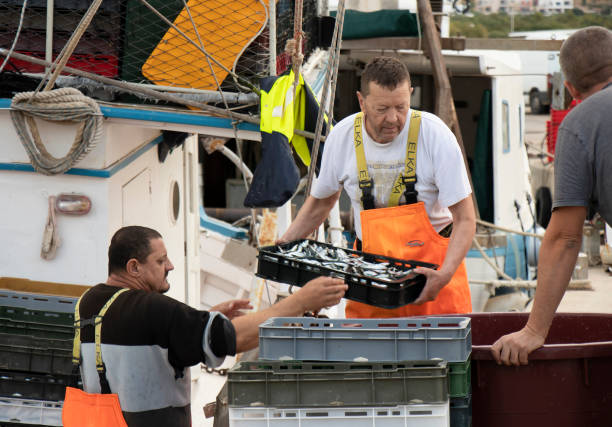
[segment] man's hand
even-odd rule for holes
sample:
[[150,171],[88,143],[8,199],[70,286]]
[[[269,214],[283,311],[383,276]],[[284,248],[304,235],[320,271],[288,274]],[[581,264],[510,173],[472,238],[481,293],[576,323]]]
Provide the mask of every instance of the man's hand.
[[417,274],[422,274],[426,276],[426,283],[418,298],[412,303],[419,305],[429,301],[433,301],[445,285],[448,284],[452,277],[452,274],[445,273],[445,272],[423,267],[419,267],[414,270]]
[[327,277],[319,277],[310,281],[297,292],[294,295],[304,307],[304,311],[317,311],[322,308],[334,306],[339,303],[348,288],[342,279],[331,278]]
[[517,366],[528,364],[528,354],[540,347],[544,344],[545,337],[533,331],[526,325],[524,328],[519,331],[503,336],[494,343],[491,349],[493,356],[498,364],[513,365]]
[[242,310],[248,310],[254,308],[250,305],[250,301],[247,299],[238,299],[236,300],[232,300],[221,303],[211,308],[209,311],[215,311],[220,312],[230,319],[230,320],[235,318],[247,314]]

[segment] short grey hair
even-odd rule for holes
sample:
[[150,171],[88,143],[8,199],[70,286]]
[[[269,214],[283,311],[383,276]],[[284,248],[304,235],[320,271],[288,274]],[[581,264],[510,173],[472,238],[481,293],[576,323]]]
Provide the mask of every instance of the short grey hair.
[[393,90],[398,86],[404,82],[411,84],[410,74],[405,64],[393,57],[380,56],[374,58],[367,64],[361,77],[361,93],[366,97],[369,93],[369,83],[373,82],[388,90]]
[[612,32],[604,27],[596,26],[590,26],[577,31],[564,41],[560,53],[560,63],[565,79],[581,92],[586,92],[594,86],[608,80],[612,75]]

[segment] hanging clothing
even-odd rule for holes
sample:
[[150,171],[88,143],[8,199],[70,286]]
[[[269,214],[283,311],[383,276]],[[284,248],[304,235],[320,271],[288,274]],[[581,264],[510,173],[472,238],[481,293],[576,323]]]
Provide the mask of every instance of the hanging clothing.
[[[310,152],[312,151],[313,141],[293,133],[295,129],[305,130],[311,132],[315,131],[319,105],[312,91],[301,76],[294,96],[294,74],[292,70],[289,73],[278,77],[271,77],[261,80],[260,127],[262,142],[262,157],[255,170],[251,186],[244,202],[247,207],[280,207],[294,195],[300,180],[300,173],[294,161],[290,143],[304,165],[309,166],[311,161]],[[316,171],[320,165],[324,143],[320,144]],[[326,133],[327,119],[323,125],[322,135]]]

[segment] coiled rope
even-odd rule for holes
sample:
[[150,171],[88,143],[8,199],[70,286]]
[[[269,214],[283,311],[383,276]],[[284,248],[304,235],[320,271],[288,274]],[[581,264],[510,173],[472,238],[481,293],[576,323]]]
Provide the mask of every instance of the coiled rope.
[[[13,97],[10,114],[15,128],[35,170],[46,175],[52,175],[64,173],[93,149],[102,136],[102,128],[103,118],[99,106],[94,100],[83,95],[79,90],[72,88],[64,88],[50,91],[19,93]],[[35,118],[51,121],[65,121],[80,122],[73,144],[66,155],[61,158],[56,158],[48,152],[42,140],[36,123]]]

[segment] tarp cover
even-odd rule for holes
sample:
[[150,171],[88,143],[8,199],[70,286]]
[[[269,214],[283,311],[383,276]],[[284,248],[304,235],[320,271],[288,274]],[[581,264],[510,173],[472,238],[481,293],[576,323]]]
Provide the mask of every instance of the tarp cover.
[[[409,36],[414,37],[418,36],[417,15],[404,10],[382,10],[371,12],[364,12],[353,10],[346,10],[344,20],[342,36],[343,40],[367,38]],[[335,12],[331,15],[335,16]]]

